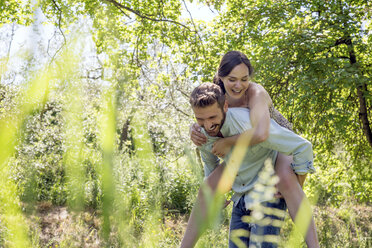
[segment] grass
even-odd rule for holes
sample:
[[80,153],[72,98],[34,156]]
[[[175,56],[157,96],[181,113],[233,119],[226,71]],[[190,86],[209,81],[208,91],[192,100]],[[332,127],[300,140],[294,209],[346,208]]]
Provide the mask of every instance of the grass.
[[[102,222],[102,213],[93,209],[80,212],[75,212],[70,210],[65,206],[55,206],[50,203],[45,202],[38,204],[34,213],[26,215],[26,221],[30,228],[30,236],[32,237],[33,247],[103,247],[107,244],[101,234]],[[371,247],[372,226],[372,207],[367,205],[359,205],[355,206],[345,206],[339,209],[325,206],[318,206],[314,207],[314,213],[321,247],[359,247],[364,248]],[[188,215],[172,212],[168,212],[162,219],[160,229],[155,230],[160,236],[158,246],[152,247],[175,247],[179,244],[187,224]],[[198,247],[226,247],[228,236],[228,225],[229,213],[231,213],[231,205],[223,211],[222,223],[213,230],[208,230],[203,236],[198,243]],[[288,247],[289,235],[295,227],[288,215],[281,231],[281,242],[280,247]],[[111,247],[122,247],[116,231],[114,230],[109,238]],[[295,231],[296,238],[302,243],[302,247],[306,247],[300,234]],[[132,247],[142,247],[140,246],[132,243]],[[4,227],[0,225],[0,230]]]

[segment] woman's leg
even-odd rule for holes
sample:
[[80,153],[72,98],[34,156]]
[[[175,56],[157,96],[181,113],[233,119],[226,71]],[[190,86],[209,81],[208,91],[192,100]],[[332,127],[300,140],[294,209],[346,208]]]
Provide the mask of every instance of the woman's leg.
[[287,156],[280,153],[278,155],[275,166],[276,175],[279,177],[279,182],[277,186],[279,191],[282,195],[286,202],[289,213],[294,222],[298,211],[301,204],[306,204],[302,206],[308,210],[311,215],[311,218],[306,237],[306,243],[309,248],[315,247],[319,247],[315,225],[312,213],[310,204],[299,183],[296,175],[293,171],[290,165],[292,161],[292,157]]
[[[206,217],[206,206],[203,192],[202,187],[200,187],[196,202],[194,206],[190,215],[185,233],[181,243],[181,248],[192,247],[196,244],[197,240],[201,234],[200,231],[200,223],[203,223]],[[219,181],[223,173],[224,169],[224,165],[219,165],[207,178],[204,182],[204,184],[211,189],[212,194],[214,194],[217,187]]]

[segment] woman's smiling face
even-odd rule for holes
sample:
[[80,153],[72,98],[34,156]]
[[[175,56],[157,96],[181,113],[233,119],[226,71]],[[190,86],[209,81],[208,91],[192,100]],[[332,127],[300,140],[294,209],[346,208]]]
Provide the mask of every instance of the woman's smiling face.
[[225,89],[228,96],[234,99],[240,99],[244,96],[245,92],[248,88],[249,84],[249,70],[247,66],[243,63],[241,63],[233,68],[229,74],[225,77],[221,77],[221,79],[224,84]]

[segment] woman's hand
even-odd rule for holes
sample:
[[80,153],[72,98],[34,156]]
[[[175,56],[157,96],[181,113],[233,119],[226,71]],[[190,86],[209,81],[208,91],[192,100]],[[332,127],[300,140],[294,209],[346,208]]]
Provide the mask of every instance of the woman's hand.
[[231,138],[230,137],[226,138],[222,138],[213,143],[212,153],[217,156],[222,158],[226,156],[226,154],[230,152],[232,145],[229,138]]
[[196,123],[195,123],[190,126],[190,137],[192,141],[196,146],[200,146],[206,143],[207,141],[207,139],[205,135],[201,133],[201,131],[200,126]]

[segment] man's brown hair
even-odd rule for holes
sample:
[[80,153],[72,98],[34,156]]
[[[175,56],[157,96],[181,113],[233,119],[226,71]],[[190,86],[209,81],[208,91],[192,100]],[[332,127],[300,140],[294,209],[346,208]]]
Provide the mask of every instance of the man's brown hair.
[[217,102],[220,108],[223,109],[225,101],[225,95],[222,90],[218,85],[211,83],[203,83],[194,89],[190,96],[190,103],[193,108],[196,107],[205,107],[210,106]]

